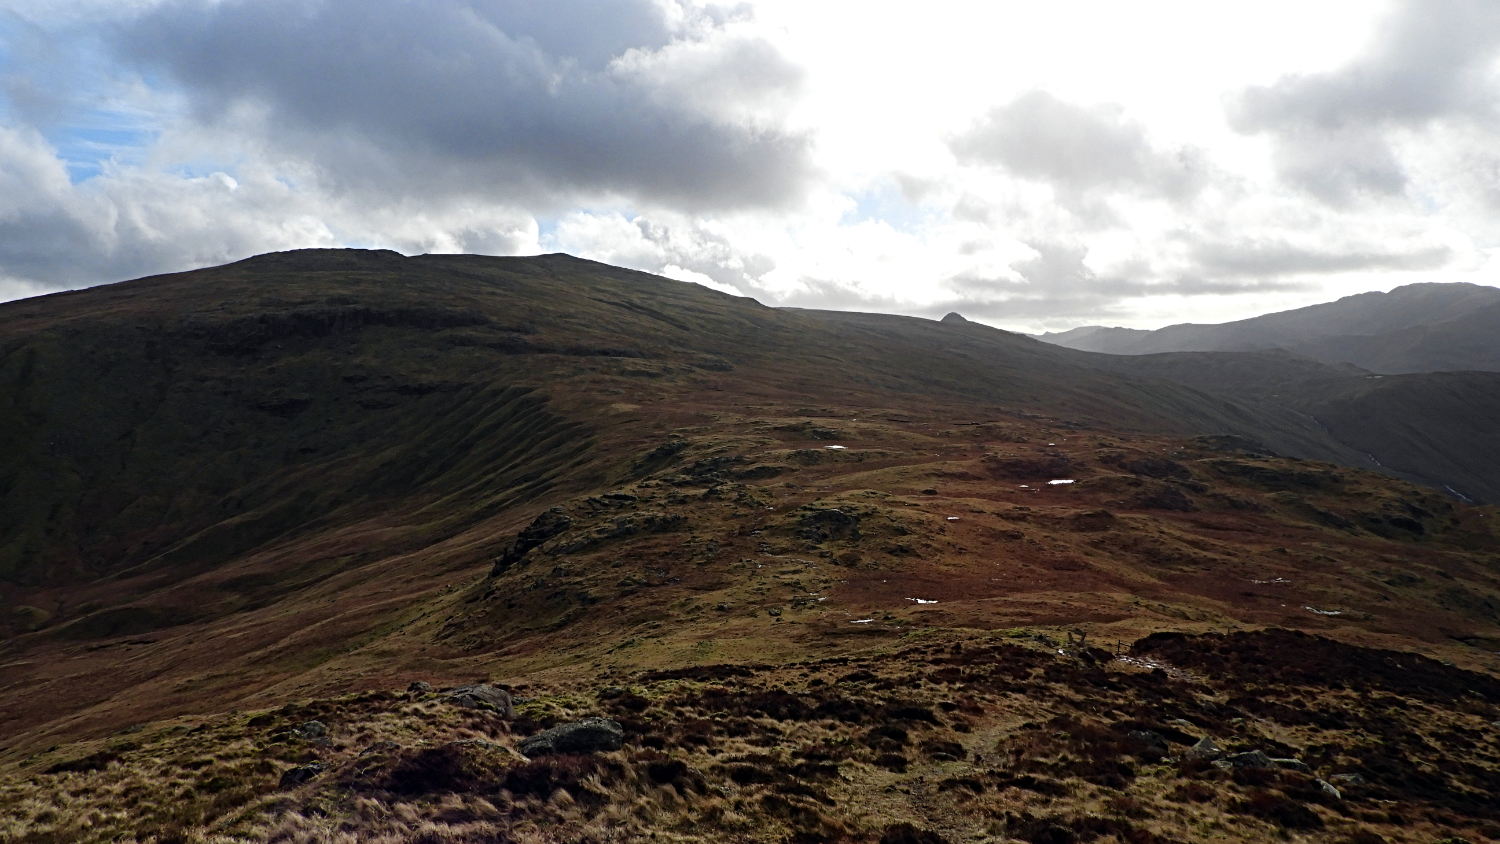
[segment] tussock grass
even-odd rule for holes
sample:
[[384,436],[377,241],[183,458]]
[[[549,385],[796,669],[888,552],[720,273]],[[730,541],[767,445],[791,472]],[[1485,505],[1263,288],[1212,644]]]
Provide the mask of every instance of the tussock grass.
[[[548,722],[451,707],[438,695],[363,694],[313,701],[189,728],[159,724],[118,744],[105,766],[52,764],[26,781],[10,780],[0,791],[0,835],[23,844],[49,842],[493,842],[793,841],[826,843],[877,839],[905,844],[974,840],[1180,842],[1210,833],[1235,842],[1290,835],[1338,836],[1487,835],[1500,830],[1500,812],[1482,796],[1500,785],[1500,750],[1485,720],[1496,713],[1484,677],[1435,663],[1422,667],[1425,686],[1410,697],[1387,689],[1376,706],[1335,672],[1308,672],[1307,649],[1276,648],[1284,634],[1272,632],[1141,640],[1137,653],[1169,648],[1183,665],[1218,659],[1223,673],[1176,678],[1092,651],[1063,651],[1045,637],[912,637],[909,646],[787,666],[639,673],[631,690],[536,686],[522,710],[564,718],[607,714],[627,726],[627,746],[609,754],[523,758],[512,749],[522,736]],[[1252,748],[1302,758],[1312,770],[1221,769],[1186,755],[1187,745],[1206,733],[1231,752]],[[1382,663],[1384,653],[1315,639],[1310,651],[1341,664]],[[325,743],[303,739],[295,729],[307,712],[337,713],[337,725]],[[304,785],[281,788],[280,772],[316,756],[326,769]],[[1355,771],[1365,777],[1334,799],[1317,779]],[[1427,687],[1445,683],[1468,689],[1462,702],[1434,698]],[[68,755],[87,760],[104,749],[77,746]],[[1130,735],[1149,728],[1160,737],[1148,745]]]

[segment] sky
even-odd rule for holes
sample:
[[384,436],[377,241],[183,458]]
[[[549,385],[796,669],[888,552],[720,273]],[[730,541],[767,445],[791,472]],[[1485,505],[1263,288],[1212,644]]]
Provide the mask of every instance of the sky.
[[1489,0],[1258,0],[1254,2],[866,2],[774,0],[0,0],[0,301],[220,263],[281,249],[339,246],[508,255],[561,252],[669,276],[774,305],[965,317],[1014,331],[1057,331],[1091,323],[1150,328],[1176,323],[1225,321],[1418,282],[1500,283],[1500,4]]

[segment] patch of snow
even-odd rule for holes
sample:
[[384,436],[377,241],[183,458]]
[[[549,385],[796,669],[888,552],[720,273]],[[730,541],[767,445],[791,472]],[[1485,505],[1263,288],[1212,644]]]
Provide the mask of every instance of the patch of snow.
[[1061,485],[1072,484],[1076,481],[1072,479],[1058,479],[1048,481],[1048,485]]
[[868,619],[854,620],[849,623],[856,624],[863,624],[872,623],[874,619],[872,618],[866,618]]
[[951,521],[955,521],[959,520],[959,517],[947,517],[947,520]]
[[935,604],[939,602],[936,600],[928,600],[916,598],[905,598],[909,601],[913,601],[918,604]]
[[826,449],[835,450],[846,450],[847,448],[846,446],[838,445],[830,445],[825,447]]
[[1019,489],[1020,488],[1024,489],[1029,488],[1028,485],[1020,485]]
[[1305,609],[1315,614],[1323,616],[1340,616],[1344,614],[1343,611],[1335,610],[1322,610],[1308,606],[1304,606]]
[[1263,585],[1270,584],[1289,584],[1290,581],[1280,577],[1269,580],[1252,580],[1252,584],[1259,584]]

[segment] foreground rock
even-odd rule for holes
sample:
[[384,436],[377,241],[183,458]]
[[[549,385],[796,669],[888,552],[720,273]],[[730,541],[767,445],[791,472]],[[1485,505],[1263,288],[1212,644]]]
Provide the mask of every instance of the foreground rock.
[[514,716],[514,708],[511,696],[507,691],[483,684],[456,688],[449,696],[449,700],[459,706],[472,709],[486,709],[508,718]]
[[592,753],[616,750],[623,745],[624,731],[620,724],[612,719],[598,718],[588,718],[580,721],[558,726],[523,740],[518,746],[520,752],[529,757],[563,753]]
[[1231,755],[1215,763],[1218,767],[1227,768],[1239,768],[1270,769],[1276,767],[1275,763],[1267,754],[1259,750],[1244,752]]
[[1210,737],[1205,736],[1192,746],[1186,753],[1189,758],[1211,760],[1217,759],[1224,754],[1222,750]]
[[296,767],[286,770],[280,779],[279,786],[282,789],[294,788],[312,779],[323,771],[323,765],[318,762],[313,762],[306,765]]

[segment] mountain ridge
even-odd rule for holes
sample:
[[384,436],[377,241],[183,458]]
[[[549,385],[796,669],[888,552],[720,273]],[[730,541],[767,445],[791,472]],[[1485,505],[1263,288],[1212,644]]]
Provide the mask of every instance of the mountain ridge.
[[1387,293],[1373,292],[1358,294],[1327,303],[1219,324],[1178,324],[1151,331],[1090,325],[1066,332],[1037,335],[1040,340],[1069,348],[1112,354],[1145,354],[1186,351],[1253,351],[1280,347],[1329,363],[1348,363],[1385,374],[1404,374],[1429,371],[1500,370],[1500,289],[1466,283],[1424,283],[1398,287]]

